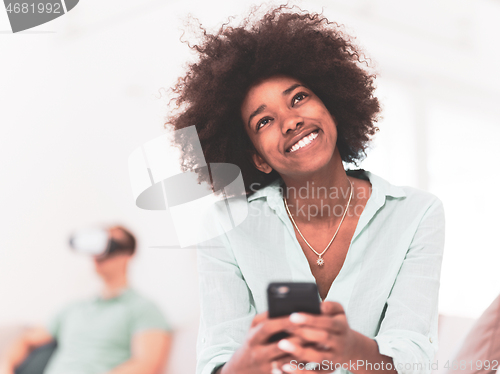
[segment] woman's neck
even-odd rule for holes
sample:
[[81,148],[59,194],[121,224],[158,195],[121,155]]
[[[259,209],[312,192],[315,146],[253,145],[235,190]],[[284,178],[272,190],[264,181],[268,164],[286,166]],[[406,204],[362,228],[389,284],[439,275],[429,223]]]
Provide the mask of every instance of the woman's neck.
[[325,222],[336,223],[335,217],[341,217],[345,209],[351,193],[352,186],[346,174],[339,153],[335,161],[323,169],[316,172],[305,177],[297,178],[283,176],[286,187],[284,192],[288,207],[293,218],[298,222]]

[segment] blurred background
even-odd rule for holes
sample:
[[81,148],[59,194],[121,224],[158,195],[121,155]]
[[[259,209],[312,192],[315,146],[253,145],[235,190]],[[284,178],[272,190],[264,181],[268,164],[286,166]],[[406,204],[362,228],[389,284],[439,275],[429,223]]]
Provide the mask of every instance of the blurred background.
[[[128,175],[128,156],[134,149],[164,133],[163,126],[167,110],[167,92],[195,56],[180,39],[189,13],[198,18],[205,28],[214,30],[230,16],[245,16],[255,1],[82,0],[70,13],[51,22],[17,34],[11,34],[6,12],[0,11],[0,326],[44,324],[65,303],[95,294],[100,288],[89,259],[68,251],[67,238],[73,229],[98,223],[121,223],[136,233],[139,241],[138,255],[132,269],[132,285],[158,303],[179,332],[168,373],[194,372],[195,344],[199,311],[195,251],[191,249],[154,248],[160,246],[174,246],[178,243],[169,212],[140,210],[134,203]],[[435,193],[445,204],[447,234],[439,306],[442,315],[477,318],[500,291],[499,251],[496,236],[500,203],[495,191],[500,182],[497,174],[500,149],[495,142],[500,138],[500,76],[498,66],[500,55],[500,0],[423,0],[416,2],[389,0],[295,1],[304,9],[321,12],[344,26],[371,59],[378,76],[377,93],[383,105],[383,118],[379,123],[380,130],[362,166],[395,184],[413,186]],[[182,39],[194,41],[188,32]]]

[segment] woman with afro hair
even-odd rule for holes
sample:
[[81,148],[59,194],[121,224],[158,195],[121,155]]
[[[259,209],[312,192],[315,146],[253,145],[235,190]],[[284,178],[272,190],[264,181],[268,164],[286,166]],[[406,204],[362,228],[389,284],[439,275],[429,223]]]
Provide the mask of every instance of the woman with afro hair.
[[[250,16],[238,27],[222,26],[214,35],[203,30],[203,42],[192,47],[200,58],[178,82],[174,90],[179,111],[168,120],[174,130],[195,125],[207,164],[230,162],[241,169],[246,195],[241,208],[248,209],[248,216],[239,226],[198,248],[198,263],[201,293],[201,318],[197,349],[197,374],[259,374],[332,372],[336,370],[357,373],[429,373],[437,346],[437,305],[441,262],[444,243],[444,216],[441,202],[434,195],[409,187],[398,187],[365,170],[345,170],[344,164],[356,164],[363,158],[370,139],[378,129],[375,124],[381,106],[374,96],[374,76],[365,70],[363,56],[339,26],[320,15],[281,6],[252,21]],[[268,318],[265,288],[273,281],[316,282],[322,303],[320,315],[296,313],[286,317]],[[285,330],[289,337],[270,343],[270,337]],[[182,166],[188,169],[195,164],[185,152]],[[199,174],[217,190],[221,187],[207,175]],[[184,150],[190,147],[179,136],[176,141]]]

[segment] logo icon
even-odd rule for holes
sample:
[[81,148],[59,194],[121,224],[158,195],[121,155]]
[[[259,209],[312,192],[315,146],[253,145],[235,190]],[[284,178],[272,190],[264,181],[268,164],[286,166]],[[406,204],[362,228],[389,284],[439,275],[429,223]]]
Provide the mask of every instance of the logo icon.
[[[241,170],[236,165],[224,163],[206,163],[195,127],[191,126],[174,132],[176,136],[187,140],[188,148],[185,153],[196,166],[194,171],[181,171],[181,151],[172,144],[173,133],[167,134],[151,140],[132,152],[129,157],[129,170],[131,185],[136,205],[141,209],[152,210],[164,210],[168,209],[172,217],[179,243],[182,248],[198,244],[230,231],[243,222],[248,215],[248,207]],[[198,183],[198,173],[209,173],[213,186],[221,186],[218,191],[213,191],[211,186],[206,183]]]
[[35,27],[53,20],[63,15],[73,9],[78,4],[79,0],[4,0],[5,6],[13,33],[23,31]]

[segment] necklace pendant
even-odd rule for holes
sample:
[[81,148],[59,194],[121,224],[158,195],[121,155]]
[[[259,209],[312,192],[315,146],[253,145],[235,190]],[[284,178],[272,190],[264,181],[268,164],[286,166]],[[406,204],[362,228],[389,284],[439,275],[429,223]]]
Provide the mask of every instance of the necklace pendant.
[[324,265],[324,259],[321,257],[320,256],[317,260],[317,265],[322,266]]

